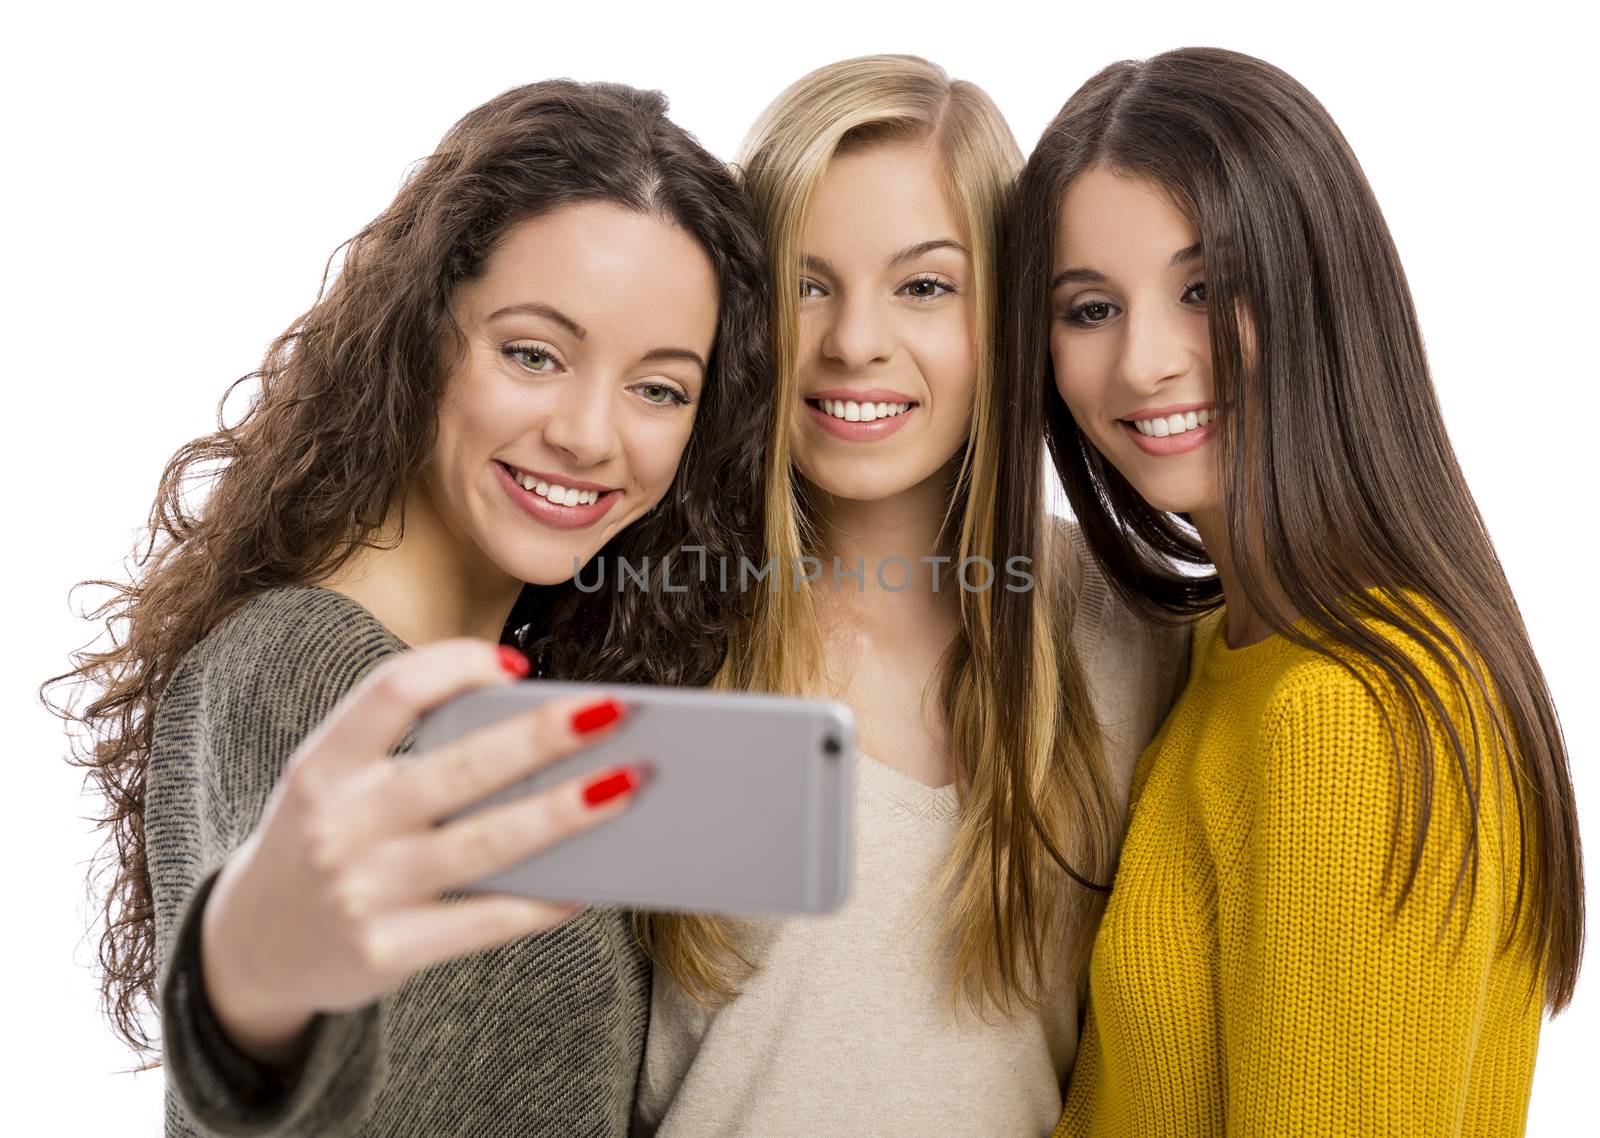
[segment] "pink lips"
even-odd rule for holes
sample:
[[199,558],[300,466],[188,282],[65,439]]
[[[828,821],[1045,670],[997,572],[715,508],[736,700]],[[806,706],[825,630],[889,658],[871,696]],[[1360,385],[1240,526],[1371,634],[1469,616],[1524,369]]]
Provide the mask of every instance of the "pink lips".
[[1130,416],[1117,420],[1118,425],[1141,450],[1154,456],[1163,457],[1187,453],[1203,445],[1213,437],[1218,421],[1215,417],[1203,426],[1165,437],[1148,436],[1139,432],[1134,420],[1151,420],[1165,418],[1174,414],[1185,414],[1191,411],[1210,410],[1215,414],[1216,406],[1211,403],[1190,403],[1156,408],[1141,409]]
[[574,506],[558,506],[535,492],[523,489],[506,464],[495,460],[492,464],[498,480],[516,505],[536,520],[553,528],[573,530],[585,528],[598,522],[611,508],[620,496],[620,491],[606,489],[596,484],[554,479],[539,474],[547,482],[556,481],[571,488],[603,491],[594,503]]
[[[852,390],[848,389],[831,389],[806,396],[806,410],[821,429],[844,441],[859,442],[879,441],[898,431],[919,410],[920,405],[902,393],[887,389]],[[824,400],[854,401],[858,403],[911,403],[906,412],[867,422],[853,422],[835,417],[822,410],[817,404]]]

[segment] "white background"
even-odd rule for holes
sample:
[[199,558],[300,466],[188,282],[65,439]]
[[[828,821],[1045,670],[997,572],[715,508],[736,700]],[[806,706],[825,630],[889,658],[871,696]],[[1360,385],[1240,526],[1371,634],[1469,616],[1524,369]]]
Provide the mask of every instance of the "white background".
[[[3,1067],[7,1132],[158,1134],[161,1076],[120,1074],[128,1059],[96,1014],[82,868],[94,845],[78,773],[63,765],[60,726],[39,707],[34,691],[92,631],[67,606],[73,581],[120,571],[170,452],[210,426],[224,384],[255,367],[266,344],[312,301],[328,253],[389,202],[405,170],[467,109],[512,85],[557,75],[663,88],[677,120],[729,158],[755,114],[788,82],[823,62],[873,51],[913,51],[990,90],[1027,150],[1070,92],[1104,63],[1191,44],[1247,50],[1287,69],[1321,98],[1352,143],[1382,203],[1412,283],[1450,433],[1514,587],[1567,729],[1594,881],[1600,881],[1600,726],[1592,655],[1600,629],[1591,592],[1595,436],[1597,255],[1592,36],[1535,3],[1506,6],[1483,18],[1458,5],[1414,17],[1404,5],[1274,4],[1247,11],[1197,3],[931,4],[625,8],[527,1],[512,5],[219,5],[183,12],[142,5],[60,6],[6,17],[0,72],[5,144],[3,312],[7,621],[3,687],[9,780],[0,837],[5,882]],[[1580,1111],[1592,1092],[1600,1033],[1600,964],[1592,956],[1572,1011],[1545,1025],[1528,1120],[1532,1135],[1591,1132]]]

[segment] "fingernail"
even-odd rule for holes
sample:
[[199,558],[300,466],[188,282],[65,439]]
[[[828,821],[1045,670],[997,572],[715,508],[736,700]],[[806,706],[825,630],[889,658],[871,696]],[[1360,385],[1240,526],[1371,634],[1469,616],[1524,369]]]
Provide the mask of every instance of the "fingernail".
[[582,790],[582,796],[586,805],[592,808],[634,791],[638,785],[638,780],[632,768],[623,767],[599,776],[587,783]]
[[500,665],[503,670],[514,677],[519,678],[525,677],[529,674],[530,666],[528,659],[517,649],[508,645],[499,645],[498,650],[498,656]]
[[616,722],[624,716],[624,706],[619,700],[608,698],[586,706],[575,713],[572,718],[571,725],[575,734],[582,735],[597,731]]

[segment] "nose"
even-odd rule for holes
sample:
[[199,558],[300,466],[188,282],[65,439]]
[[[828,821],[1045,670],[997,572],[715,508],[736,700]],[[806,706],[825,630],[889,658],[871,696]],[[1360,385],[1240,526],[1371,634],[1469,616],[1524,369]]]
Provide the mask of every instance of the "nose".
[[617,410],[614,395],[616,384],[608,378],[603,380],[591,376],[580,379],[575,376],[563,385],[551,414],[544,424],[542,435],[547,444],[568,454],[576,465],[583,467],[595,466],[617,455],[621,449],[615,416]]
[[850,370],[860,370],[873,363],[887,361],[894,352],[894,339],[888,316],[881,305],[868,295],[862,295],[853,299],[847,296],[833,309],[822,339],[821,350],[825,356]]
[[[1184,324],[1183,314],[1168,313],[1158,304],[1130,307],[1124,322],[1124,335],[1118,362],[1119,380],[1143,394],[1155,395],[1166,381],[1188,374],[1195,362],[1194,328]],[[1209,351],[1208,341],[1199,346]]]

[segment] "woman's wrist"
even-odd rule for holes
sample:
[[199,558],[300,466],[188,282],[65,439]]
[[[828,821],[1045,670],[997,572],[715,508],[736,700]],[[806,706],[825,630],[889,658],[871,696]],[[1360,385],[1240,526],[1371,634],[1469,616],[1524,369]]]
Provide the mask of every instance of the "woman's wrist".
[[228,963],[223,937],[219,937],[213,923],[213,905],[202,916],[199,955],[201,985],[214,1022],[240,1054],[284,1077],[297,1070],[304,1058],[315,1013],[269,997],[256,990],[248,976],[237,975]]

